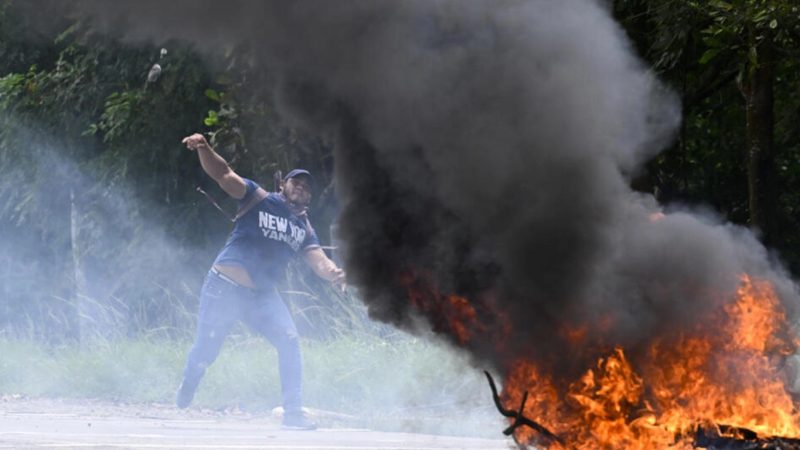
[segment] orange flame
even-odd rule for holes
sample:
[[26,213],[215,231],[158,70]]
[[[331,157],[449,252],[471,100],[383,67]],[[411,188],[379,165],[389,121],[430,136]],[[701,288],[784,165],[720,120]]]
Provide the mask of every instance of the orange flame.
[[[692,436],[699,427],[729,426],[749,429],[763,436],[800,437],[800,413],[787,388],[780,370],[782,361],[797,349],[798,342],[789,329],[784,311],[774,290],[768,282],[752,280],[744,275],[735,300],[727,305],[701,329],[676,341],[653,343],[645,356],[632,365],[621,348],[614,349],[561,392],[547,375],[542,374],[533,361],[516,361],[505,379],[503,397],[506,408],[517,409],[525,390],[531,391],[524,415],[563,437],[566,448],[583,450],[598,449],[636,449],[649,450],[693,448]],[[531,444],[536,442],[536,431],[519,427],[514,434],[518,442]],[[582,340],[582,329],[569,334],[576,342]],[[561,448],[562,444],[552,444],[550,448]]]

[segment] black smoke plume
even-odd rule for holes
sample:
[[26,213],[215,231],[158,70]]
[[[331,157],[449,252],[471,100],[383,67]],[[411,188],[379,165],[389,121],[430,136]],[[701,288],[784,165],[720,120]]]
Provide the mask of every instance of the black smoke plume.
[[[336,179],[343,206],[341,222],[349,281],[359,287],[373,317],[409,328],[416,323],[403,279],[425,280],[423,285],[472,299],[483,327],[464,345],[477,357],[503,371],[509,359],[523,355],[569,368],[596,354],[564,354],[564,325],[587,331],[599,348],[621,344],[633,349],[655,336],[675,333],[693,325],[707,311],[732,297],[742,273],[772,279],[791,312],[798,299],[794,284],[749,231],[704,214],[674,211],[656,220],[659,207],[651,196],[631,191],[630,180],[670,139],[680,119],[678,100],[641,64],[602,1],[564,0],[249,1],[150,0],[77,2],[72,13],[84,16],[102,32],[121,34],[127,39],[163,41],[176,38],[194,42],[199,50],[218,51],[243,43],[258,49],[257,65],[273,74],[275,95],[282,115],[316,133],[336,137]],[[497,329],[510,323],[513,332],[500,353],[489,341]]]

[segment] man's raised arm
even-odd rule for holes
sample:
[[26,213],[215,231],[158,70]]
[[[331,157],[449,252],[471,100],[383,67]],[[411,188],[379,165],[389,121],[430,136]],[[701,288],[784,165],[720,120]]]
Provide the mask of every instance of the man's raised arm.
[[242,199],[246,193],[246,185],[243,179],[230,168],[224,158],[215,152],[202,134],[196,133],[183,139],[182,142],[191,150],[197,151],[198,156],[202,167],[207,174],[219,184],[219,185],[227,194],[236,199]]

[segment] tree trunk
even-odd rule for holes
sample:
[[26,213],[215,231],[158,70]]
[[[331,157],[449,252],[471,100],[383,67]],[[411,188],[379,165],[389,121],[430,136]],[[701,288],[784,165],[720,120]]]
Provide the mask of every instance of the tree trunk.
[[774,60],[773,36],[770,30],[758,31],[751,29],[749,33],[750,48],[757,58],[752,58],[742,85],[742,91],[746,102],[747,140],[746,145],[747,157],[749,221],[751,226],[761,231],[764,242],[769,245],[775,241],[776,191],[774,153],[774,98],[773,94]]

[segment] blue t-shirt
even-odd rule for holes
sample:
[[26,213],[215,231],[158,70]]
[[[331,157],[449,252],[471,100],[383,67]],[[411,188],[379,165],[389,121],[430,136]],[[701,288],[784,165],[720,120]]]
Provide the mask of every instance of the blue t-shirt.
[[[250,275],[256,287],[263,287],[278,280],[284,273],[290,260],[298,251],[320,246],[319,239],[304,214],[300,216],[293,214],[286,204],[284,197],[277,193],[269,193],[267,197],[253,207],[243,216],[237,220],[225,245],[215,260],[214,264],[243,267]],[[250,179],[244,179],[247,186],[246,194],[239,202],[240,207],[248,201],[259,186]]]

